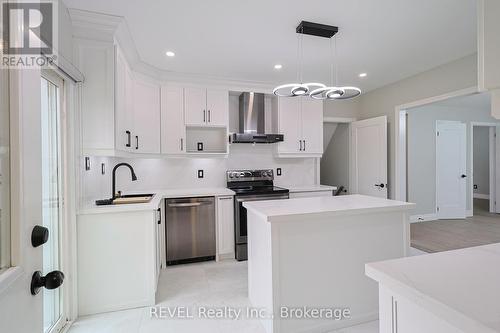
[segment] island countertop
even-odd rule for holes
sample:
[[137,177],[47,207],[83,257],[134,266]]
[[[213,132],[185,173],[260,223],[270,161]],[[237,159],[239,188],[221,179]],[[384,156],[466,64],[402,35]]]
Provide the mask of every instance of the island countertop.
[[305,215],[311,216],[311,214],[324,215],[324,214],[333,215],[354,214],[372,212],[409,210],[414,208],[415,204],[362,195],[345,195],[343,196],[300,198],[284,200],[262,201],[251,201],[242,203],[245,208],[264,218],[270,222],[287,220],[293,216],[301,217]]
[[419,256],[366,264],[366,275],[423,307],[428,311],[441,318],[464,332],[500,332],[500,243]]

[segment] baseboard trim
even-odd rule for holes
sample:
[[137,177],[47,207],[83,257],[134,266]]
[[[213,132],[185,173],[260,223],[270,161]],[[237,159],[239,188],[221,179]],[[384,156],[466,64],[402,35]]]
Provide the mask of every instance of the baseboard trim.
[[482,199],[489,199],[489,194],[473,193],[473,198]]
[[416,223],[421,222],[438,220],[437,215],[438,214],[433,213],[432,214],[428,214],[414,215],[410,216],[410,223]]

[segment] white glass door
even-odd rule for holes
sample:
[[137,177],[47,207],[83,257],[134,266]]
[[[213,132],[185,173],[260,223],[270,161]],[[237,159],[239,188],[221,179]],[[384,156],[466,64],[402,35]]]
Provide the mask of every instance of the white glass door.
[[[49,240],[43,247],[43,275],[56,270],[61,270],[61,234],[63,219],[63,178],[61,132],[61,113],[63,86],[63,81],[54,75],[46,75],[41,78],[41,103],[42,163],[41,167],[42,175],[42,206],[43,226],[49,230]],[[44,332],[57,332],[64,323],[63,316],[62,296],[64,283],[60,288],[50,290],[43,288],[43,306]]]

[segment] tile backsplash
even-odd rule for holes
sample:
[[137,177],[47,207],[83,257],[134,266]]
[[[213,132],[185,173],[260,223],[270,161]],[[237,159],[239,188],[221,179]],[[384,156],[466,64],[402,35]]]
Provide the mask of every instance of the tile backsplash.
[[[136,172],[138,180],[132,183],[129,168],[120,168],[117,172],[117,190],[128,191],[147,191],[174,188],[226,187],[225,171],[231,169],[273,169],[275,173],[278,166],[283,171],[281,176],[275,176],[275,184],[284,186],[291,185],[307,185],[316,184],[318,178],[318,167],[319,159],[313,158],[294,158],[286,159],[276,158],[273,154],[273,145],[233,144],[230,149],[230,155],[226,158],[174,158],[152,159],[127,159],[111,157],[91,157],[91,170],[85,171],[84,165],[84,158],[82,158],[81,195],[83,203],[97,199],[109,197],[111,193],[111,185],[112,169],[117,163],[124,162],[131,164]],[[101,163],[105,163],[106,174],[102,175],[101,169]],[[198,170],[203,170],[203,178],[198,178]]]

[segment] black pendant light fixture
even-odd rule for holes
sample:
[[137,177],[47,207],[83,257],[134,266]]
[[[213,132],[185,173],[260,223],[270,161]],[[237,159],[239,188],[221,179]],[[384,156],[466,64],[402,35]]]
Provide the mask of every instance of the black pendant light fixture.
[[[295,28],[298,35],[297,62],[297,83],[290,83],[281,85],[275,88],[273,92],[276,96],[283,97],[287,97],[308,96],[314,99],[328,99],[332,100],[347,99],[353,98],[359,96],[361,92],[360,88],[349,86],[337,86],[337,67],[333,65],[336,60],[336,40],[332,40],[338,31],[338,27],[303,21]],[[303,83],[302,71],[303,59],[303,35],[306,34],[330,39],[330,48],[332,60],[331,67],[331,85],[327,86],[321,83]],[[335,47],[332,46],[335,42]]]

